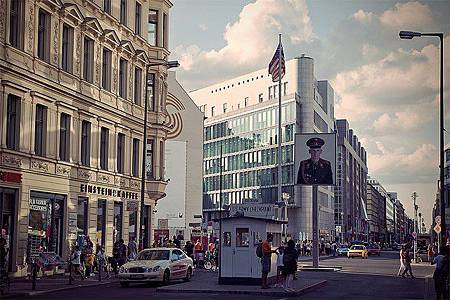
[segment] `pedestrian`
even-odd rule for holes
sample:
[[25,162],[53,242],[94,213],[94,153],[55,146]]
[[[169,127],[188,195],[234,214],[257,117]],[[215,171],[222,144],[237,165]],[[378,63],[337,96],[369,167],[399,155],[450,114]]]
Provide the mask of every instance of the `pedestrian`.
[[118,263],[119,267],[126,263],[127,261],[128,256],[127,253],[128,248],[127,247],[124,243],[124,241],[125,240],[121,239],[119,241],[119,259]]
[[187,241],[185,245],[184,249],[188,257],[190,257],[194,260],[193,252],[194,246],[191,241]]
[[297,263],[298,255],[296,250],[295,249],[295,244],[293,240],[289,240],[287,244],[287,247],[284,252],[283,259],[283,274],[285,277],[285,290],[288,292],[292,292],[295,290],[292,288],[292,284],[294,277],[294,275],[297,271]]
[[173,242],[176,248],[182,249],[181,248],[181,243],[180,238],[179,240],[175,234],[173,237]]
[[202,243],[198,240],[197,240],[194,246],[194,251],[195,263],[195,267],[199,267],[200,255],[201,255],[202,247]]
[[271,233],[267,233],[267,238],[261,244],[262,255],[261,259],[262,269],[262,283],[261,288],[264,289],[268,289],[269,287],[267,283],[267,279],[269,272],[270,274],[271,266],[271,259],[272,253],[276,253],[276,251],[271,249],[271,243],[273,240],[273,236]]
[[108,280],[110,277],[109,271],[107,265],[107,260],[105,252],[103,246],[99,246],[98,249],[96,256],[98,272],[100,273],[102,272],[106,272]]
[[337,244],[335,240],[331,246],[332,250],[332,254],[334,258],[336,256]]
[[397,276],[401,276],[402,275],[405,268],[404,262],[405,256],[405,250],[404,246],[401,246],[400,253],[399,252],[400,260],[400,265]]
[[436,268],[433,274],[434,284],[435,284],[436,298],[438,300],[444,299],[448,299],[447,297],[449,292],[448,289],[449,288],[447,282],[448,282],[450,265],[449,250],[447,247],[442,247],[439,255],[436,256],[431,264],[436,264]]
[[283,271],[284,264],[283,263],[284,250],[283,246],[282,246],[277,249],[277,274],[276,283],[275,287],[282,287],[285,280],[284,278]]
[[136,238],[134,237],[132,237],[128,244],[128,259],[131,260],[135,260],[137,256],[137,247]]
[[416,278],[413,276],[411,262],[412,262],[409,249],[407,249],[405,250],[404,261],[404,270],[402,274],[402,277],[405,277],[405,273],[407,275],[408,271],[409,273],[411,278]]
[[[71,263],[71,267],[73,271],[70,273],[75,274],[79,274],[84,281],[85,277],[83,273],[80,269],[81,263],[81,251],[79,247],[80,246],[75,246],[72,251],[70,258]],[[72,276],[72,280],[75,278],[71,275]]]
[[429,261],[432,266],[434,257],[433,247],[431,243],[428,246],[427,254],[428,258],[428,263]]
[[113,271],[117,276],[118,273],[118,269],[121,253],[121,249],[120,242],[118,241],[116,241],[113,246],[113,255],[112,259],[111,264]]

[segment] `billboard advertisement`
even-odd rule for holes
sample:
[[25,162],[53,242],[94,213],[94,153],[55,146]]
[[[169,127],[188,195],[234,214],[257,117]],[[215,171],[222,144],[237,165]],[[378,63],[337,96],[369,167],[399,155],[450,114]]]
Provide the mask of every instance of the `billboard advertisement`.
[[314,185],[331,186],[336,184],[336,133],[314,133],[308,134],[298,133],[295,137],[295,167],[294,171],[295,177],[295,183],[299,185]]

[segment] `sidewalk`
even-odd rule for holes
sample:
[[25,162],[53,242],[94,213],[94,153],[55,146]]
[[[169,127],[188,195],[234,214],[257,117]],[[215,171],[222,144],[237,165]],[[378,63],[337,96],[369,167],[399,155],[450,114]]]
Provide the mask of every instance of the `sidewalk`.
[[4,298],[17,298],[37,295],[49,293],[57,291],[67,290],[86,287],[99,286],[108,284],[117,281],[114,276],[109,279],[103,279],[99,282],[97,276],[82,280],[81,279],[73,280],[71,285],[69,285],[69,277],[62,275],[55,275],[50,277],[44,277],[36,279],[36,289],[32,291],[32,280],[27,278],[11,278],[9,291],[8,294],[4,295]]
[[315,279],[309,279],[303,274],[298,273],[298,279],[293,281],[294,292],[286,292],[282,287],[273,287],[269,289],[263,289],[259,286],[235,285],[218,285],[218,272],[196,271],[191,281],[186,283],[161,287],[157,287],[156,291],[162,293],[176,293],[180,292],[185,293],[202,293],[225,294],[247,294],[265,296],[278,296],[282,297],[289,296],[297,296],[312,290],[318,289],[326,285],[327,280]]

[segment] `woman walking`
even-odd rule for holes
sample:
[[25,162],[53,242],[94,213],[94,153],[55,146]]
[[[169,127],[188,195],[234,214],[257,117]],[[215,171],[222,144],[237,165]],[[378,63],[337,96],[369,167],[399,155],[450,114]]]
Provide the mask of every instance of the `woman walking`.
[[297,271],[297,262],[298,256],[297,252],[295,248],[295,243],[293,240],[289,240],[287,244],[287,248],[284,250],[283,259],[283,274],[285,277],[285,290],[288,292],[292,292],[295,290],[292,288],[292,284],[294,276],[294,275]]
[[400,252],[399,257],[400,255],[400,265],[397,276],[401,276],[402,275],[404,270],[405,270],[405,263],[404,265],[405,257],[405,248],[406,247],[402,246]]

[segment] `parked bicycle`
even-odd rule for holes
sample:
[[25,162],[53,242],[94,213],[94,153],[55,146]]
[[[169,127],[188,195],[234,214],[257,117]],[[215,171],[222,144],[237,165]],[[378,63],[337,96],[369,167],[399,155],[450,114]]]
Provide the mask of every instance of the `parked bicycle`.
[[218,267],[216,264],[215,258],[211,256],[212,257],[208,257],[204,262],[204,268],[209,271],[209,270],[214,271],[215,271],[219,268]]

